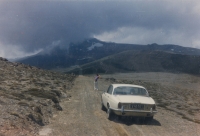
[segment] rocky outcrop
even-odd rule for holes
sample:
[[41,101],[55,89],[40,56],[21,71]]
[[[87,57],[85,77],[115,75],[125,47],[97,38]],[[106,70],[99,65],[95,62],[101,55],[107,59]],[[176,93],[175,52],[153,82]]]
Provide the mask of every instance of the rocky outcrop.
[[0,57],[0,61],[9,61],[7,59]]
[[3,58],[0,58],[0,109],[1,107],[0,114],[0,135],[37,135],[39,127],[48,124],[53,114],[59,111],[62,111],[62,108],[59,103],[63,100],[68,100],[69,97],[71,97],[70,92],[74,80],[76,76],[74,75],[57,73],[40,69],[36,67],[34,67],[20,63],[13,63]]

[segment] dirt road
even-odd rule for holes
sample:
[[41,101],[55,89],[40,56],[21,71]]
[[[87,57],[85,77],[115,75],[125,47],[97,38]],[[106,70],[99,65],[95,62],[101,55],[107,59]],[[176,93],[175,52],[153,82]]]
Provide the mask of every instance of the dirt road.
[[122,118],[122,120],[118,121],[117,118],[111,121],[106,118],[106,112],[101,110],[101,102],[100,97],[102,92],[108,87],[109,83],[102,79],[100,79],[99,84],[99,91],[94,91],[93,86],[93,77],[85,76],[79,76],[76,80],[74,86],[71,91],[72,96],[70,100],[66,100],[61,103],[63,110],[53,117],[50,124],[42,128],[39,134],[41,136],[88,136],[92,135],[101,136],[159,136],[189,136],[187,135],[196,136],[200,136],[200,125],[181,118],[181,116],[174,112],[158,107],[158,112],[155,116],[154,120],[151,122],[140,121],[136,119],[132,120],[129,118]]

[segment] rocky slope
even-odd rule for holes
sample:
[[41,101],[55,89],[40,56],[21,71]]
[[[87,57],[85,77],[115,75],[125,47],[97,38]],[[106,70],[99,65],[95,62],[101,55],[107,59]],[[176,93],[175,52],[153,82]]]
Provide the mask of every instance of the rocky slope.
[[71,98],[70,91],[71,87],[73,86],[73,82],[76,76],[74,75],[64,74],[47,71],[30,66],[19,63],[14,63],[10,62],[3,58],[0,58],[0,119],[0,135],[37,135],[39,127],[45,125],[49,123],[50,119],[53,115],[55,113],[63,108],[58,104],[62,100],[67,100]]

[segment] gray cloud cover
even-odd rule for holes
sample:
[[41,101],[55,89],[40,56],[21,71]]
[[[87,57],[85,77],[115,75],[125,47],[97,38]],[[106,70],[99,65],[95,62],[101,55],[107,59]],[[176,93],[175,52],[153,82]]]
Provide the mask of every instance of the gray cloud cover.
[[196,1],[182,1],[182,0],[174,2],[170,0],[164,1],[153,0],[153,1],[93,1],[49,1],[45,0],[41,1],[25,1],[21,0],[15,1],[10,0],[8,1],[0,1],[0,56],[10,58],[20,57],[36,53],[45,48],[60,45],[66,45],[70,42],[80,41],[86,38],[93,37],[108,41],[145,44],[154,43],[164,44],[168,43],[200,48],[200,39],[199,41],[200,34],[199,30],[200,18],[200,2]]

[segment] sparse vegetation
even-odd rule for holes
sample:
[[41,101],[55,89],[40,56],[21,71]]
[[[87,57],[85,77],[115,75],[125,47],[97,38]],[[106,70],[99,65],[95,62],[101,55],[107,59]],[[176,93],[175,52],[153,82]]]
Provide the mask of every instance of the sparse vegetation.
[[10,115],[13,115],[20,118],[20,115],[19,114],[15,112],[11,112]]
[[55,103],[59,103],[59,99],[58,96],[59,92],[54,90],[53,91],[49,91],[45,90],[44,89],[40,90],[36,88],[33,88],[29,89],[30,90],[23,92],[26,94],[32,95],[38,97],[43,98],[50,99]]
[[[38,127],[36,126],[42,126],[48,123],[49,118],[52,117],[53,112],[54,114],[58,110],[62,110],[62,108],[59,104],[61,95],[63,90],[66,94],[72,86],[71,81],[72,83],[76,76],[68,75],[63,76],[63,73],[58,73],[42,70],[34,67],[34,70],[31,66],[27,66],[23,64],[18,64],[14,67],[11,65],[12,63],[8,61],[4,61],[0,60],[0,96],[1,112],[0,117],[1,119],[0,126],[4,126],[7,123],[11,125],[20,129],[23,129],[24,127],[31,132],[37,131]],[[61,90],[62,86],[63,86],[67,86]],[[53,77],[54,81],[51,80]],[[26,124],[26,126],[23,125]],[[1,132],[1,127],[0,130]]]
[[19,104],[17,105],[24,106],[28,106],[29,108],[29,104],[26,102],[21,101],[17,103]]

